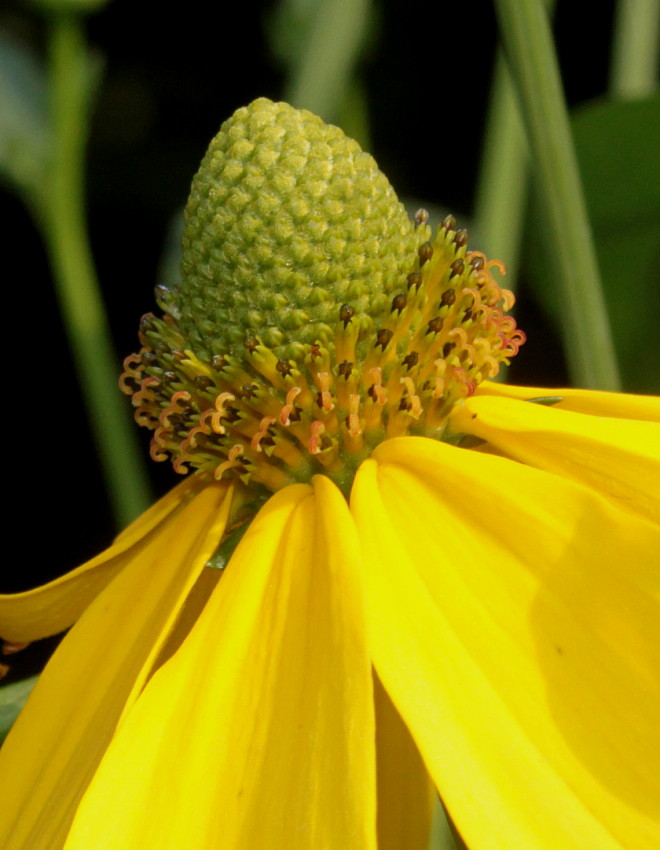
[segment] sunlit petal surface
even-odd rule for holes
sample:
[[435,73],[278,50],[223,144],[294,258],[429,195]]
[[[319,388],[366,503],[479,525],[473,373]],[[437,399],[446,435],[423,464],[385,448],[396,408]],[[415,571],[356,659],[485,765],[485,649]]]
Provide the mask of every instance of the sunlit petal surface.
[[433,816],[437,799],[437,793],[410,733],[406,727],[379,680],[374,676],[374,693],[376,714],[378,786],[378,850],[428,850]]
[[358,472],[351,501],[366,561],[373,661],[384,686],[412,733],[440,792],[471,850],[647,850],[660,845],[660,680],[660,576],[657,566],[660,536],[657,526],[628,512],[571,481],[497,457],[413,437],[382,443]]
[[225,847],[234,849],[376,848],[374,719],[371,669],[366,646],[359,564],[359,546],[345,500],[329,479],[316,477],[313,486],[293,485],[272,496],[238,546],[224,577],[181,649],[155,674],[114,740],[80,808],[65,850],[124,848],[171,850]]
[[141,557],[144,547],[148,545],[152,532],[174,511],[178,509],[200,490],[200,476],[191,476],[171,491],[126,528],[104,552],[77,568],[45,585],[22,593],[0,596],[0,638],[11,641],[28,642],[56,634],[70,627],[109,581],[129,563]]
[[562,400],[553,405],[557,409],[562,409],[599,416],[660,422],[660,398],[652,396],[566,388],[552,389],[540,387],[525,387],[489,381],[485,381],[476,389],[475,396],[491,396],[521,400],[558,398]]
[[50,850],[61,847],[79,799],[97,767],[120,718],[140,690],[190,590],[223,535],[230,501],[226,486],[217,484],[208,486],[160,526],[158,533],[145,541],[111,583],[99,594],[70,632],[46,668],[0,752],[0,796],[3,814],[0,818],[0,847],[7,850]]
[[640,421],[587,415],[509,399],[490,397],[476,397],[467,400],[451,417],[452,426],[487,440],[497,451],[520,462],[546,470],[588,485],[614,500],[619,506],[660,523],[660,422]]

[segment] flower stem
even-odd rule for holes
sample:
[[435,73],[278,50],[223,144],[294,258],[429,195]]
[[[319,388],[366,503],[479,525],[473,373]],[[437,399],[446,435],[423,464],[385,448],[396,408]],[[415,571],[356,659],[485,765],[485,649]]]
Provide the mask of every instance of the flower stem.
[[124,525],[149,503],[148,488],[135,436],[117,388],[118,363],[113,348],[88,241],[84,208],[83,171],[84,153],[87,136],[91,67],[79,20],[74,15],[54,14],[50,31],[51,117],[54,137],[50,178],[41,215],[63,318],[86,402],[112,504],[118,523]]
[[327,121],[336,120],[344,103],[345,95],[356,57],[361,46],[369,18],[370,0],[321,0],[315,4],[317,8],[307,35],[306,46],[286,88],[284,99],[296,107],[308,109],[322,117]]
[[611,62],[610,91],[617,98],[637,98],[651,95],[658,85],[657,72],[660,43],[660,0],[619,0],[617,10]]
[[484,137],[484,145],[475,206],[475,228],[482,250],[491,257],[499,258],[507,265],[506,287],[514,290],[519,258],[519,252],[525,218],[524,212],[527,190],[528,153],[525,136],[509,71],[502,55],[497,53],[489,110]]
[[547,215],[559,280],[559,293],[564,305],[564,337],[573,381],[582,387],[615,390],[620,386],[618,371],[582,189],[548,19],[541,0],[495,0],[504,45],[519,99],[531,153]]

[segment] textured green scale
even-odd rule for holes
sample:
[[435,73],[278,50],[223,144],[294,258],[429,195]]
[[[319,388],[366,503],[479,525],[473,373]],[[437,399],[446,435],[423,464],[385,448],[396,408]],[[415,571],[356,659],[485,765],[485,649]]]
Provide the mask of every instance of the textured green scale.
[[261,98],[239,110],[225,122],[211,144],[193,183],[185,214],[181,287],[170,302],[181,330],[199,357],[235,352],[248,336],[256,336],[279,356],[295,357],[302,345],[330,341],[341,304],[350,303],[360,326],[366,328],[388,313],[392,295],[405,288],[405,275],[412,269],[420,238],[386,177],[379,170],[373,158],[336,127],[328,125],[312,113]]

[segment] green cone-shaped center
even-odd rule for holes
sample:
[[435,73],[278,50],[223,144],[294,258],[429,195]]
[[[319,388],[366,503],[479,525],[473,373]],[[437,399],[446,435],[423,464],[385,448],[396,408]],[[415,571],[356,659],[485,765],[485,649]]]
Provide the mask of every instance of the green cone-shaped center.
[[237,112],[226,122],[212,142],[193,183],[185,214],[182,269],[183,283],[171,302],[182,334],[200,358],[239,351],[246,338],[253,335],[280,357],[298,358],[304,345],[331,341],[340,305],[349,304],[363,333],[389,313],[392,293],[399,291],[414,261],[420,239],[388,181],[368,154],[336,127],[325,124],[318,116],[261,98]]

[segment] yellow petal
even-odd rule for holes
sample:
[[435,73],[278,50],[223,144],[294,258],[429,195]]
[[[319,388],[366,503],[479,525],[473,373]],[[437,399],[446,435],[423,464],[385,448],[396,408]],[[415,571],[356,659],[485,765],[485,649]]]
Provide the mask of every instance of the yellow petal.
[[314,478],[314,488],[295,484],[273,495],[253,522],[232,557],[224,575],[199,620],[177,653],[155,674],[120,729],[80,807],[65,850],[154,849],[162,850],[206,850],[220,846],[232,850],[315,850],[325,848],[375,849],[375,753],[371,668],[366,649],[359,562],[359,546],[345,500],[328,478]]
[[594,416],[508,399],[482,396],[469,399],[451,415],[452,428],[482,437],[500,453],[519,461],[583,483],[616,501],[618,506],[640,514],[656,522],[660,522],[660,423]]
[[0,821],[0,846],[5,850],[54,850],[61,847],[80,797],[93,774],[124,711],[137,696],[193,584],[217,546],[224,530],[231,499],[226,487],[215,483],[199,493],[195,498],[164,521],[153,535],[129,558],[121,573],[99,594],[66,637],[47,666],[0,752],[0,797],[3,806]]
[[555,405],[559,409],[564,409],[587,414],[617,418],[644,420],[660,422],[660,397],[599,391],[563,388],[524,387],[485,381],[476,390],[476,397],[484,395],[522,400],[549,397],[561,397],[562,400]]
[[649,850],[660,845],[660,574],[657,568],[660,534],[658,526],[618,509],[598,495],[565,479],[495,456],[472,452],[419,437],[385,441],[357,473],[351,503],[364,553],[370,616],[370,645],[377,674],[414,737],[429,770],[470,850]]
[[0,596],[0,636],[7,641],[29,642],[59,633],[73,624],[96,596],[127,563],[139,554],[140,548],[147,544],[152,533],[172,512],[178,509],[197,493],[201,485],[199,476],[190,476],[161,499],[125,529],[108,549],[79,567],[43,586],[22,593]]
[[437,795],[414,741],[378,678],[374,675],[374,697],[376,713],[376,729],[378,796],[378,850],[428,850]]

